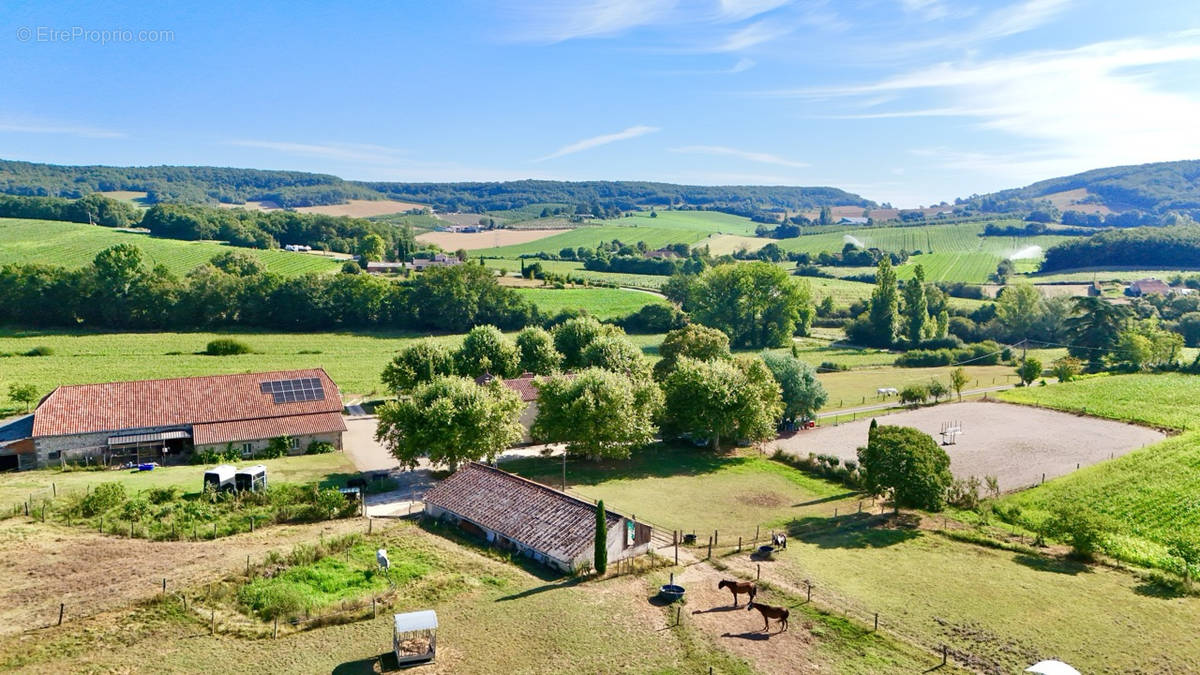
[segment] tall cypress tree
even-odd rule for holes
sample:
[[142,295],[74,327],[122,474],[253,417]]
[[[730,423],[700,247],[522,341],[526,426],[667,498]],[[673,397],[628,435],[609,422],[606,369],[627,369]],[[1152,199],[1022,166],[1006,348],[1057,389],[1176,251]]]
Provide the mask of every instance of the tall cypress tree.
[[906,315],[905,332],[910,345],[916,346],[926,337],[929,331],[927,325],[929,321],[928,301],[925,290],[925,278],[923,265],[917,264],[914,271],[914,277],[905,284],[904,291],[904,311]]
[[872,327],[876,344],[874,346],[889,347],[895,342],[898,326],[898,301],[897,278],[889,257],[884,256],[880,261],[876,275],[876,287],[872,294],[869,313],[869,321]]
[[607,530],[606,511],[602,500],[597,503],[596,509],[596,513],[594,565],[595,572],[600,575],[605,574],[607,567]]

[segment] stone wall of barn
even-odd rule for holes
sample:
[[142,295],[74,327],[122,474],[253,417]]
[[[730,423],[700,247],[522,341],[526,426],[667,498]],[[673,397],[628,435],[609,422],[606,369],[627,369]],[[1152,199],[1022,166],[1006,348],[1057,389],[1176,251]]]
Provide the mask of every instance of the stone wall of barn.
[[[305,453],[309,445],[313,442],[329,442],[340,452],[343,448],[342,432],[331,432],[327,433],[292,436],[296,441],[296,446],[290,451],[289,455],[301,455]],[[238,441],[231,444],[233,448],[241,451],[243,457],[250,458],[256,453],[263,451],[270,445],[271,438],[244,441]],[[201,451],[208,450],[218,452],[223,452],[227,449],[228,443],[221,443],[196,446],[195,451]]]

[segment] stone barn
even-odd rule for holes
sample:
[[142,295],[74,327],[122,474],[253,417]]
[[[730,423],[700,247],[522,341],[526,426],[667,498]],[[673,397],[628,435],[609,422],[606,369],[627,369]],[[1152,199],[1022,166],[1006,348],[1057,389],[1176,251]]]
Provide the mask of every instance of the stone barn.
[[[471,462],[426,493],[424,500],[427,516],[457,524],[464,531],[484,538],[498,548],[515,551],[560,571],[569,573],[591,564],[594,558],[596,505],[541,484],[484,464]],[[606,508],[608,562],[644,554],[649,551],[652,531],[650,527]]]
[[236,450],[246,458],[265,448],[275,437],[291,437],[291,453],[302,454],[313,441],[329,442],[340,451],[346,427],[341,414],[343,406],[339,390],[323,369],[313,369],[63,386],[57,388],[42,400],[34,412],[30,438],[34,458],[20,468],[86,461],[108,464],[156,461],[162,463],[182,462],[192,450]]

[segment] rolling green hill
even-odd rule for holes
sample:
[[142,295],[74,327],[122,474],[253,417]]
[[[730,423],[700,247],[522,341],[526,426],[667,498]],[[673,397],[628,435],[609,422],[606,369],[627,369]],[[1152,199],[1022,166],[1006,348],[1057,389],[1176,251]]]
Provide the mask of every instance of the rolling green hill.
[[1187,160],[1101,168],[1073,175],[1040,181],[1027,186],[971,198],[966,201],[968,205],[988,211],[1005,211],[1027,209],[1034,201],[1062,192],[1083,189],[1098,202],[1113,211],[1124,211],[1134,209],[1160,214],[1173,210],[1182,211],[1200,211],[1200,160]]
[[140,247],[149,265],[162,264],[175,274],[181,276],[220,253],[232,250],[248,253],[260,259],[271,272],[286,276],[295,276],[310,272],[334,271],[340,266],[340,262],[316,255],[272,249],[233,248],[213,241],[185,241],[152,237],[146,234],[69,222],[0,218],[0,263],[39,263],[78,268],[88,265],[101,250],[120,243],[130,243]]

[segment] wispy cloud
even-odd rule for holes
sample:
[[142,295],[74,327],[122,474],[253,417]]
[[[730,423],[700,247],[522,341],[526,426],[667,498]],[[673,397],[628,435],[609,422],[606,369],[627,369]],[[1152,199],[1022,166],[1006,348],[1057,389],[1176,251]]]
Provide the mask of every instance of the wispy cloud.
[[616,142],[635,138],[647,134],[659,131],[658,127],[639,125],[627,128],[619,132],[591,137],[566,145],[551,153],[532,161],[540,162],[561,157]]
[[[976,48],[984,43],[1033,30],[1049,23],[1070,7],[1074,0],[1022,0],[982,16],[974,25],[960,30],[940,32],[937,37],[903,43],[897,46],[897,51],[912,51],[963,48]],[[925,11],[936,11],[940,3],[915,1],[916,5],[924,7]]]
[[852,104],[882,94],[895,95],[885,110],[848,110],[844,117],[859,119],[883,119],[891,117],[961,117],[974,120],[979,129],[1026,141],[1027,147],[1053,149],[1022,152],[1020,145],[1005,155],[984,155],[961,149],[925,149],[920,157],[936,158],[940,166],[985,170],[1010,176],[1044,175],[1105,165],[1170,160],[1200,155],[1200,98],[1193,92],[1172,91],[1162,86],[1155,69],[1200,62],[1200,31],[1188,31],[1165,36],[1104,42],[1069,50],[1031,52],[997,59],[938,64],[863,85],[777,92]]
[[696,154],[702,154],[734,157],[748,161],[797,168],[804,168],[810,166],[808,163],[791,160],[767,153],[747,151],[724,146],[695,145],[672,148],[670,152]]
[[248,139],[227,141],[227,145],[263,149],[287,154],[322,158],[335,160],[380,163],[392,162],[405,154],[405,150],[370,144],[336,143],[318,144]]
[[46,134],[53,135],[65,135],[89,138],[125,138],[127,133],[85,126],[80,126],[49,123],[29,123],[0,121],[0,133]]
[[791,0],[720,0],[718,4],[721,17],[731,21],[740,21],[760,15],[791,3]]
[[518,32],[517,39],[538,42],[560,42],[572,39],[602,37],[617,35],[638,27],[658,23],[664,20],[678,4],[675,0],[558,0],[554,2],[540,3],[524,12],[520,19],[522,27]]
[[900,6],[906,13],[918,15],[924,20],[931,21],[944,18],[950,14],[949,9],[942,0],[900,0]]
[[720,52],[737,52],[779,38],[791,32],[792,28],[784,24],[777,22],[762,20],[753,23],[732,32],[722,40],[711,46],[703,49],[707,51]]
[[730,68],[724,72],[734,74],[744,72],[754,67],[756,63],[754,60],[747,57],[742,57]]

